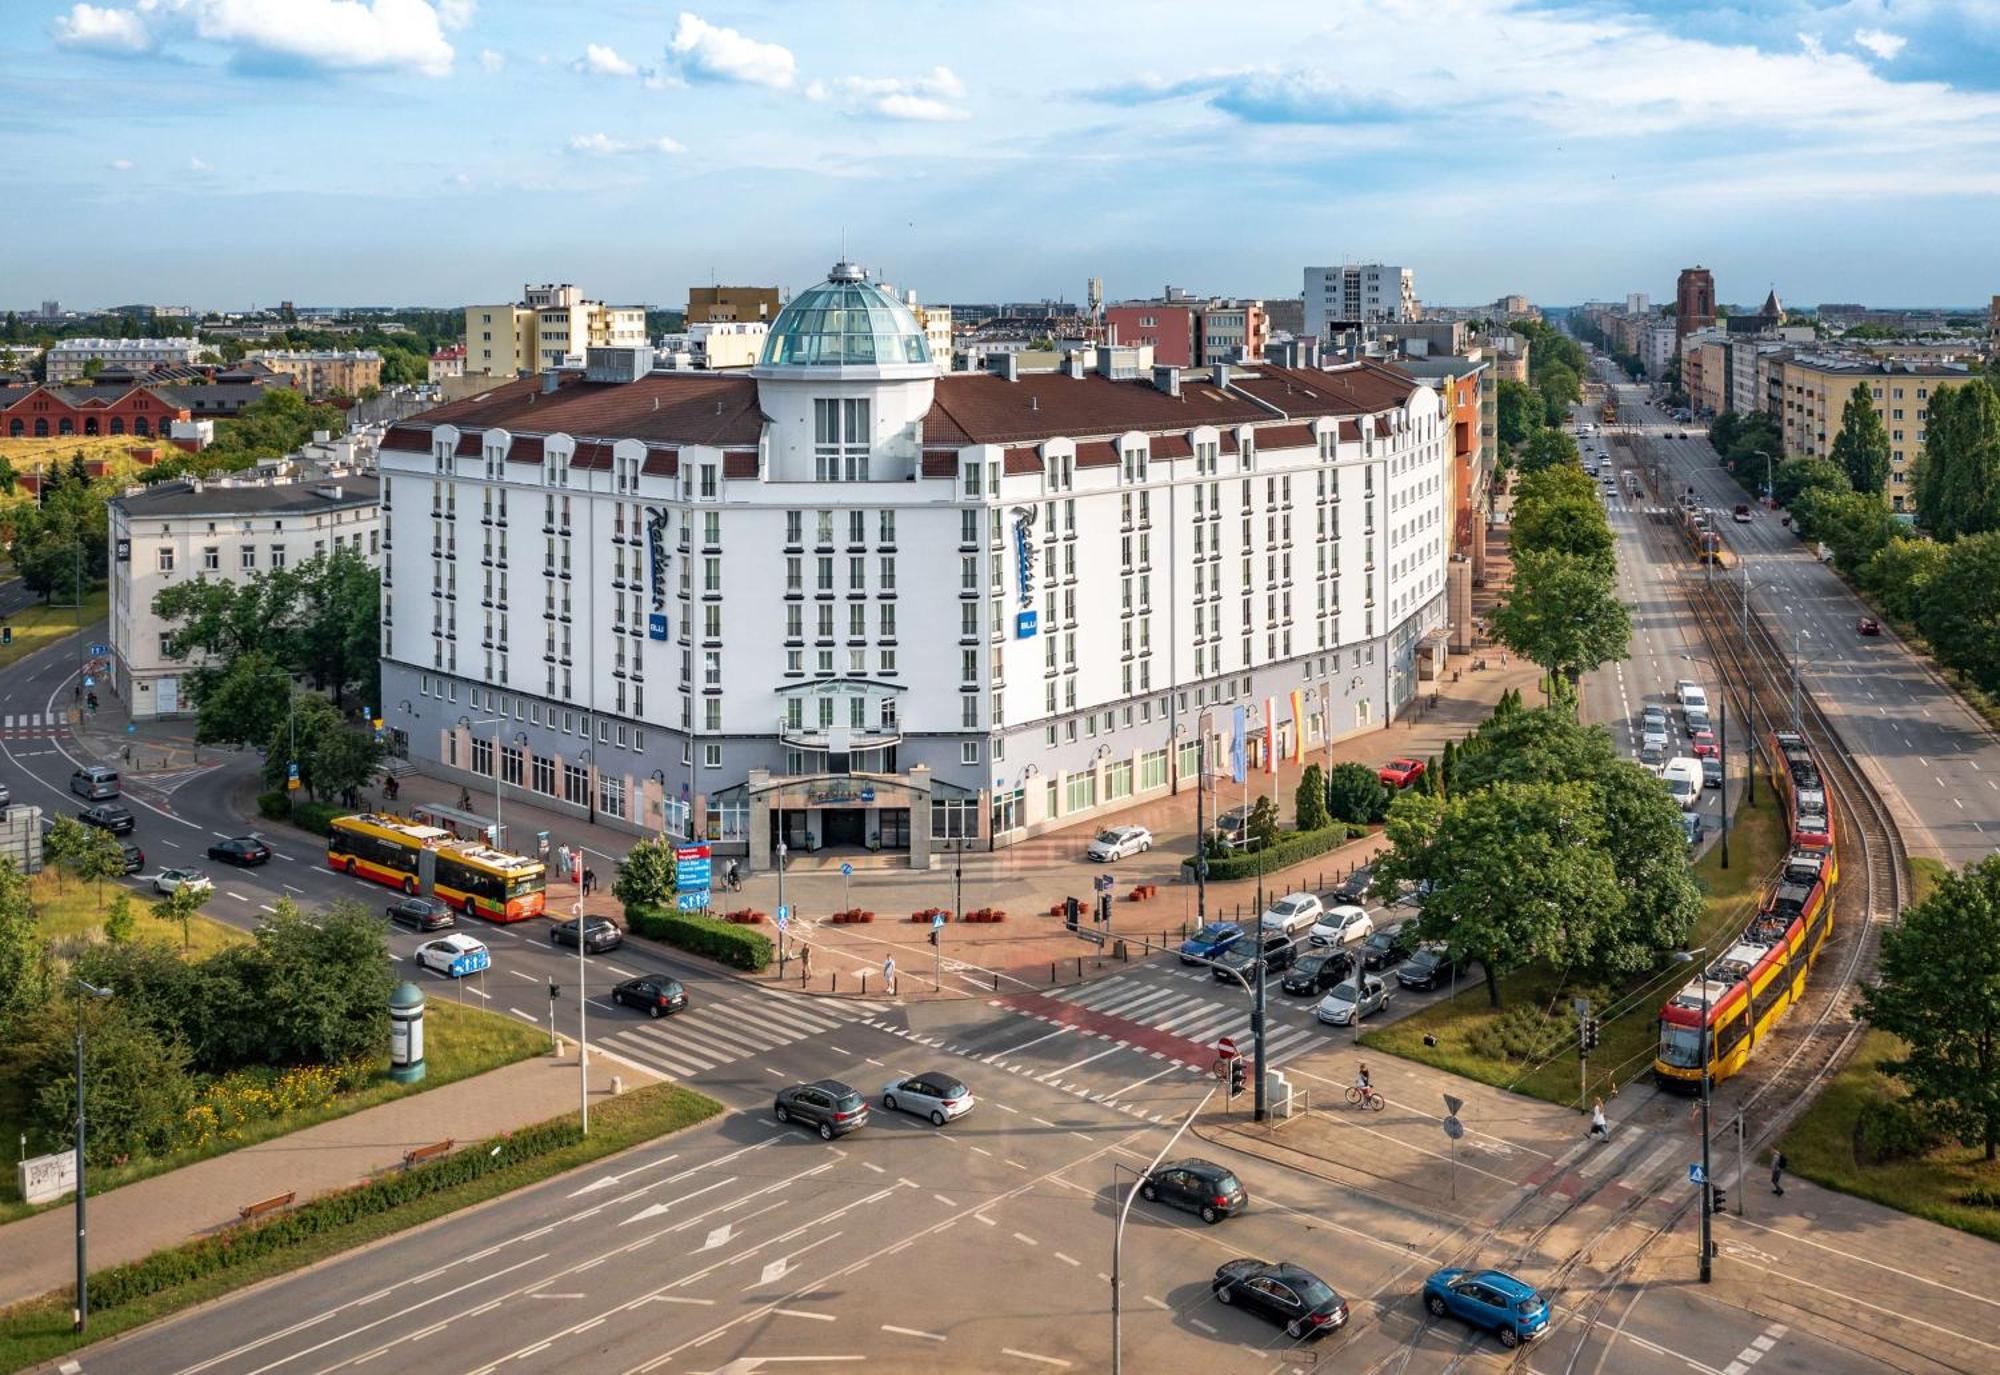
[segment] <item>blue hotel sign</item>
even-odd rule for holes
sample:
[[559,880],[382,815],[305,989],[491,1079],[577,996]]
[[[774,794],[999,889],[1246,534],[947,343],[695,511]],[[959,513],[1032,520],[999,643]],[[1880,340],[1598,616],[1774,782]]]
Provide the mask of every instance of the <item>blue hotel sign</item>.
[[1030,538],[1033,516],[1032,508],[1016,508],[1014,528],[1018,602],[1021,609],[1017,615],[1016,638],[1033,638],[1037,629],[1037,616],[1033,609],[1035,586],[1035,560]]
[[649,614],[649,633],[651,640],[662,641],[669,639],[668,617],[664,614],[655,612]]

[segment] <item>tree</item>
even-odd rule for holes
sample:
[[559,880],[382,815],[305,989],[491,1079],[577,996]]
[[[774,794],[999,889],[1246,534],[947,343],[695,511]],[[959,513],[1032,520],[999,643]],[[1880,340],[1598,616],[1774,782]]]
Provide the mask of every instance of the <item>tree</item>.
[[204,459],[217,467],[238,469],[251,466],[258,458],[283,456],[307,443],[316,429],[340,433],[345,427],[344,413],[334,406],[311,404],[291,387],[279,386],[267,389],[259,399],[244,407],[236,417],[218,427],[214,444],[204,452]]
[[10,460],[4,457],[0,457],[0,493],[9,496],[14,494],[19,478],[18,472]]
[[180,1142],[185,1114],[195,1101],[196,1086],[188,1071],[189,1051],[180,1038],[163,1036],[116,996],[106,1002],[86,998],[80,1008],[67,999],[50,1000],[28,1021],[21,1056],[23,1083],[38,1085],[32,1114],[42,1140],[52,1143],[69,1139],[75,1116],[74,1082],[75,1020],[80,1015],[85,1023],[85,1066],[89,1089],[89,1132],[86,1142],[86,1160],[105,1165],[123,1156],[159,1156],[171,1152]]
[[58,893],[62,891],[62,869],[76,861],[84,852],[90,841],[90,833],[75,816],[65,814],[55,816],[44,836],[44,858],[57,871]]
[[1828,461],[1814,458],[1788,458],[1776,468],[1773,478],[1774,498],[1778,505],[1789,508],[1808,490],[1851,491],[1852,485],[1843,470]]
[[1606,519],[1602,503],[1593,497],[1584,500],[1571,497],[1559,501],[1516,503],[1510,523],[1510,545],[1517,556],[1529,552],[1562,552],[1603,570],[1608,574],[1615,574],[1615,537]]
[[327,797],[338,798],[365,786],[380,766],[385,749],[372,729],[343,726],[324,732],[313,742],[312,758],[314,787]]
[[1882,935],[1879,981],[1865,987],[1857,1016],[1901,1039],[1906,1053],[1882,1062],[1886,1070],[1901,1079],[1932,1121],[1965,1145],[1981,1145],[1987,1163],[2000,1157],[2000,857],[1988,856],[1957,873],[1945,873],[1924,901],[1906,910]]
[[1376,824],[1383,821],[1389,810],[1392,791],[1381,782],[1375,771],[1357,762],[1344,760],[1331,770],[1327,782],[1327,807],[1333,818],[1351,824]]
[[1890,466],[1890,438],[1880,414],[1874,407],[1869,387],[1864,382],[1852,390],[1844,406],[1841,425],[1832,445],[1831,460],[1845,472],[1857,493],[1879,494],[1887,482]]
[[330,692],[336,705],[343,704],[347,691],[360,690],[369,704],[379,701],[380,615],[380,577],[355,548],[343,546],[301,564],[295,576],[297,622],[292,635],[296,668],[322,690]]
[[1546,425],[1562,426],[1568,417],[1568,407],[1581,401],[1582,393],[1579,372],[1565,363],[1555,362],[1539,370],[1539,376],[1533,380],[1543,402]]
[[1559,465],[1580,465],[1580,454],[1576,442],[1564,429],[1546,428],[1532,433],[1517,454],[1516,469],[1523,474],[1535,472]]
[[1497,383],[1496,395],[1498,436],[1503,445],[1513,448],[1525,443],[1533,432],[1543,427],[1544,405],[1539,394],[1528,384],[1504,378]]
[[162,920],[179,924],[181,929],[183,949],[191,947],[191,919],[199,910],[203,897],[203,890],[188,884],[181,884],[154,905],[154,914]]
[[197,705],[196,738],[198,743],[261,745],[286,726],[286,706],[292,691],[291,676],[268,652],[257,648],[236,656],[219,668],[199,668],[190,673],[190,692]]
[[131,897],[129,893],[122,890],[115,894],[107,910],[103,926],[105,937],[114,945],[127,944],[133,939],[135,928]]
[[122,843],[107,831],[92,827],[87,833],[82,847],[73,859],[79,878],[96,883],[98,904],[103,904],[103,884],[106,879],[120,877],[126,873],[127,863]]
[[1326,798],[1326,780],[1320,764],[1314,763],[1304,766],[1295,795],[1295,821],[1298,831],[1314,831],[1324,828],[1330,821]]
[[358,903],[343,901],[332,904],[314,921],[307,921],[287,898],[255,931],[259,1000],[265,1010],[260,1020],[260,1058],[279,1065],[338,1064],[374,1054],[385,1044],[389,1033],[385,1010],[395,979],[381,921]]
[[1814,488],[1801,495],[1794,507],[1794,523],[1805,538],[1825,543],[1842,569],[1857,570],[1902,529],[1879,495]]
[[1929,538],[1899,537],[1889,540],[1858,572],[1861,585],[1878,598],[1891,616],[1906,621],[1915,620],[1930,587],[1945,568],[1950,548]]
[[2000,389],[1977,377],[1966,384],[1937,388],[1930,400],[1923,453],[1916,467],[1916,503],[1920,521],[1931,534],[1943,540],[2000,529]]
[[631,846],[623,860],[618,863],[612,886],[613,896],[627,908],[664,906],[677,891],[675,847],[664,837],[640,840]]
[[1494,614],[1494,634],[1501,643],[1574,686],[1582,674],[1626,655],[1631,634],[1628,609],[1613,596],[1610,577],[1602,565],[1559,551],[1527,551],[1517,556],[1514,582],[1506,603]]
[[264,779],[269,788],[285,787],[289,763],[297,763],[301,786],[316,801],[322,792],[332,792],[320,770],[320,752],[346,727],[342,716],[325,697],[309,692],[295,692],[289,714],[278,714],[265,748]]
[[1253,805],[1246,827],[1247,836],[1252,848],[1264,848],[1277,842],[1280,830],[1279,812],[1275,802],[1268,794],[1260,794]]
[[1965,536],[1949,545],[1943,567],[1932,581],[1918,609],[1917,626],[1943,664],[1968,676],[1985,691],[2000,691],[2000,531]]
[[19,1018],[39,1001],[36,970],[42,948],[27,881],[10,858],[0,860],[0,1033],[10,1033]]

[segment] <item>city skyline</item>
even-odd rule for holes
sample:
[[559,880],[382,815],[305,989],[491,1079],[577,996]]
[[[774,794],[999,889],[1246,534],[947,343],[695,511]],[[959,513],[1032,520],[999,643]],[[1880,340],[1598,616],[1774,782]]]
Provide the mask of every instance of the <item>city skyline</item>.
[[[34,245],[34,266],[5,284],[9,300],[450,303],[492,298],[522,280],[587,280],[608,299],[676,304],[693,282],[748,280],[804,287],[842,250],[929,299],[1079,297],[1087,275],[1103,275],[1112,299],[1189,290],[1295,295],[1306,263],[1382,260],[1414,266],[1421,299],[1466,304],[1510,292],[1566,303],[1642,290],[1664,299],[1680,266],[1709,265],[1723,300],[1857,300],[1873,305],[1978,303],[2000,268],[1988,231],[2000,169],[2000,4],[1791,3],[1746,15],[1653,4],[1376,4],[1331,18],[1292,4],[1239,13],[1220,31],[1194,11],[1019,4],[878,44],[882,5],[528,6],[493,0],[133,0],[99,5],[36,0],[0,73],[9,131],[6,172],[45,193],[10,212],[9,240]],[[1920,216],[1927,253],[1898,253]]]

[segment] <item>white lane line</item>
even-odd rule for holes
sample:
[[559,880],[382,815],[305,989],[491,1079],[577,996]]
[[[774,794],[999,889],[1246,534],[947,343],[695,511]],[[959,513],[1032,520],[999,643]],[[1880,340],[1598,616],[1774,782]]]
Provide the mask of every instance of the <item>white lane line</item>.
[[1032,1247],[1038,1247],[1040,1244],[1035,1238],[1019,1232],[1015,1232],[1011,1235],[1016,1239]]
[[943,1342],[947,1340],[946,1335],[933,1333],[883,1323],[880,1327],[880,1331],[938,1342]]
[[1081,1262],[1059,1251],[1052,1253],[1056,1259],[1073,1267],[1080,1267]]
[[531,1014],[516,1008],[511,1007],[507,1010],[533,1025],[539,1026],[541,1024],[538,1018]]
[[240,902],[249,903],[249,898],[232,890],[225,890],[225,895]]
[[785,1308],[773,1308],[772,1312],[777,1315],[811,1320],[831,1322],[836,1320],[837,1315]]
[[1023,1360],[1061,1368],[1070,1368],[1072,1363],[1066,1360],[1010,1348],[1002,1348],[1002,1354]]
[[1081,1059],[1041,1077],[1042,1083],[1063,1076],[1083,1066],[1115,1053],[1123,1047],[1114,1045],[1106,1049]]

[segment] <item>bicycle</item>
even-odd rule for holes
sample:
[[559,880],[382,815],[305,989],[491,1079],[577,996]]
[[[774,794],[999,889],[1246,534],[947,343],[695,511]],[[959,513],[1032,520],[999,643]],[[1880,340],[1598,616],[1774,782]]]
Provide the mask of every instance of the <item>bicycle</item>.
[[1357,1085],[1347,1087],[1345,1099],[1350,1106],[1365,1107],[1374,1111],[1382,1111],[1386,1106],[1386,1101],[1379,1091],[1370,1086],[1366,1088]]

